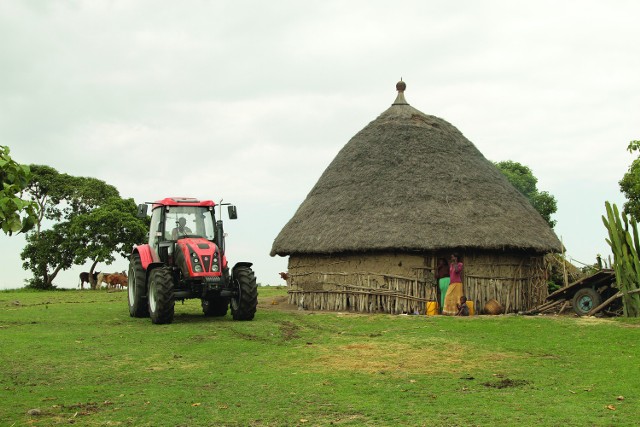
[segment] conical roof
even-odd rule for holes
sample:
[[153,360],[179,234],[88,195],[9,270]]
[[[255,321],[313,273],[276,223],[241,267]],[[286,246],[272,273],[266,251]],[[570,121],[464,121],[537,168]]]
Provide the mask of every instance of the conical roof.
[[394,104],[352,138],[341,150],[327,168],[294,215],[277,236],[272,246],[271,255],[316,254],[380,251],[431,251],[457,248],[503,250],[515,249],[543,253],[560,251],[561,244],[554,232],[529,202],[502,174],[459,130],[443,119],[423,113],[407,104],[403,94],[406,84],[398,82],[398,96]]

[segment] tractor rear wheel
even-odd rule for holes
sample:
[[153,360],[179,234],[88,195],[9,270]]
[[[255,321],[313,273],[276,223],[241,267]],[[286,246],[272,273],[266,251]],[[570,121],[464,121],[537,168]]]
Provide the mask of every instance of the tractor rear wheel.
[[217,317],[221,317],[226,315],[228,310],[229,304],[229,298],[216,297],[218,298],[202,298],[202,309],[205,316]]
[[140,318],[149,317],[148,305],[145,297],[147,293],[146,286],[146,273],[141,262],[140,256],[136,254],[131,257],[130,262],[128,276],[128,298],[129,312],[131,317],[136,317]]
[[173,289],[174,285],[171,270],[165,267],[160,267],[151,271],[149,282],[149,293],[148,297],[149,307],[149,312],[153,324],[167,324],[172,322],[174,315],[175,302],[173,298]]
[[237,287],[237,295],[231,298],[231,312],[234,320],[251,320],[254,318],[258,302],[257,296],[258,296],[256,280],[254,273],[250,267],[241,266],[234,269],[233,280]]
[[602,300],[601,296],[598,292],[593,289],[589,288],[584,288],[577,291],[573,297],[572,304],[574,312],[580,316],[585,316],[594,308],[601,304]]

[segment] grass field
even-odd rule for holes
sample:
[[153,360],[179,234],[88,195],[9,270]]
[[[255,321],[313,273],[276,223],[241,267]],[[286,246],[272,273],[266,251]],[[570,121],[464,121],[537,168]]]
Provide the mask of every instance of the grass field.
[[0,292],[0,426],[80,425],[85,426],[526,426],[637,426],[640,422],[640,319],[582,319],[571,317],[478,316],[469,318],[316,313],[293,310],[285,301],[285,289],[260,288],[260,306],[254,322],[234,322],[229,318],[203,318],[198,300],[177,303],[174,324],[153,326],[148,319],[135,319],[128,316],[126,292],[86,291],[37,292],[24,290]]

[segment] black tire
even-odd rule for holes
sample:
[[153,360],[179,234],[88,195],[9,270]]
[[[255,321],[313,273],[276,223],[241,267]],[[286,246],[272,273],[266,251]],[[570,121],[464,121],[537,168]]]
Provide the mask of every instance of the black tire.
[[226,315],[228,310],[229,304],[229,298],[216,297],[218,298],[208,298],[202,299],[202,309],[205,316],[210,317],[221,317]]
[[253,272],[250,267],[242,266],[233,269],[233,281],[237,287],[237,295],[231,298],[231,312],[234,320],[251,320],[254,318],[258,302],[258,296],[256,280]]
[[584,288],[577,291],[574,296],[572,302],[574,312],[579,316],[584,316],[588,314],[591,310],[601,304],[602,298],[600,294],[596,291],[590,288]]
[[167,324],[172,322],[174,315],[175,302],[173,298],[173,289],[174,285],[171,270],[165,267],[161,267],[152,270],[149,279],[149,292],[148,296],[149,312],[153,324]]
[[146,284],[146,273],[142,265],[139,255],[132,255],[130,262],[128,276],[128,303],[130,316],[140,318],[149,317],[148,305],[146,298],[147,293]]

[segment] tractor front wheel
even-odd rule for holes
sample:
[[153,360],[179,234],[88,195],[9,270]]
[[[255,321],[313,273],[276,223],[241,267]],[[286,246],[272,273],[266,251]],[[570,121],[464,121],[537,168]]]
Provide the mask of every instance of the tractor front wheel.
[[202,309],[205,316],[217,317],[221,317],[226,315],[228,310],[229,304],[229,298],[217,297],[219,298],[202,298]]
[[602,300],[601,296],[598,292],[593,289],[589,288],[584,288],[577,291],[574,296],[572,302],[574,312],[580,316],[585,316],[594,308],[601,304]]
[[131,317],[139,317],[137,318],[149,317],[148,305],[146,299],[146,273],[144,269],[139,255],[132,255],[130,262],[128,276],[128,298],[129,312]]
[[149,307],[149,312],[153,324],[167,324],[172,322],[174,315],[175,302],[173,298],[173,289],[174,285],[171,270],[165,267],[160,267],[151,271],[149,282],[149,293],[148,297]]
[[242,266],[234,269],[233,280],[237,287],[237,295],[231,299],[231,312],[234,320],[251,320],[254,318],[258,302],[258,296],[256,280],[253,272],[250,267]]

